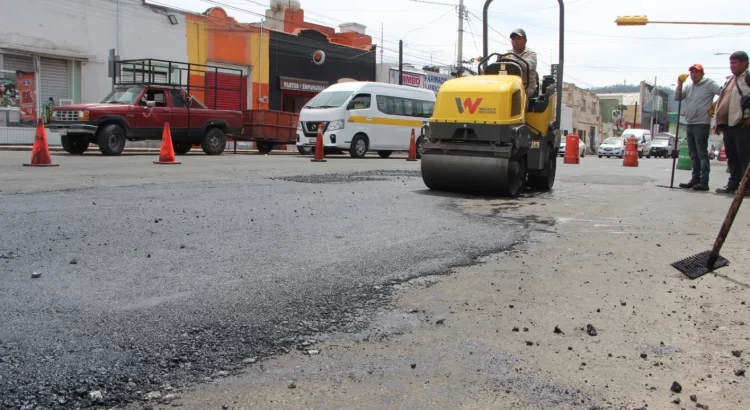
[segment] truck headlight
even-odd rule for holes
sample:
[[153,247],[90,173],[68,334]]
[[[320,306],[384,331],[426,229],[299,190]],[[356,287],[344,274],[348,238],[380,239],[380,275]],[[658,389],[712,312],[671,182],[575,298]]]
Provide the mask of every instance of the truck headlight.
[[81,121],[88,121],[89,119],[89,111],[85,110],[81,111],[79,111],[78,116],[78,120]]
[[344,129],[344,120],[337,120],[329,123],[328,127],[327,127],[326,131],[334,131]]

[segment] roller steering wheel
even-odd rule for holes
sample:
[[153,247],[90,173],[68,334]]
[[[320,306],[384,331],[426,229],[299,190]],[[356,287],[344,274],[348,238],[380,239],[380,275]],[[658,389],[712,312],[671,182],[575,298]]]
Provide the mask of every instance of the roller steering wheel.
[[505,59],[503,58],[511,55],[515,57],[523,63],[526,67],[525,71],[525,75],[526,79],[525,84],[529,84],[530,78],[530,64],[523,58],[519,55],[511,52],[502,54],[496,53],[492,53],[481,60],[478,65],[478,72],[483,72],[482,67],[483,65],[486,66],[486,64],[490,58],[490,57],[497,56],[499,57],[497,62],[504,62],[517,63],[518,61],[511,59]]

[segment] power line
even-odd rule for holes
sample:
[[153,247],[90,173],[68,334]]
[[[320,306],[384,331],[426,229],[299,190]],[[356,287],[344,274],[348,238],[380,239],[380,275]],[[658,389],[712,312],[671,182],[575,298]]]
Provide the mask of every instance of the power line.
[[[570,79],[589,86],[589,87],[594,88],[592,84],[586,82],[569,75],[568,73],[564,72],[564,76]],[[487,27],[505,39],[510,43],[510,40],[505,36],[493,27],[487,23]],[[551,63],[547,63],[542,59],[537,56],[537,61],[551,67]],[[474,12],[469,11],[470,14],[481,22],[481,19],[473,13]]]
[[[305,15],[309,21],[318,23],[326,26],[330,26],[330,22],[326,21],[321,21],[317,19],[311,18],[308,16],[318,16],[332,21],[336,23],[344,23],[343,21],[321,14],[309,11],[305,11]],[[384,36],[383,42],[398,45],[399,40],[403,40],[392,36]],[[380,37],[379,33],[373,33],[369,30],[365,30],[366,34],[373,38],[377,38]],[[260,6],[267,7],[267,5],[253,0],[244,0],[245,2],[255,4]],[[412,42],[410,42],[411,44],[429,49],[429,45]],[[245,11],[252,14],[256,14],[265,17],[265,15],[249,11]],[[451,4],[441,4],[443,5],[455,8],[455,5]],[[297,24],[286,22],[300,27],[307,27]],[[422,50],[412,50],[415,52],[426,52]],[[200,0],[205,1],[216,3],[215,1],[207,0]],[[281,19],[275,19],[279,21],[286,21]],[[435,52],[435,54],[444,54],[439,52]],[[443,56],[449,59],[449,56],[445,55]]]
[[410,1],[418,3],[429,4],[438,5],[451,6],[455,6],[455,4],[442,3],[440,2],[424,0],[410,0]]

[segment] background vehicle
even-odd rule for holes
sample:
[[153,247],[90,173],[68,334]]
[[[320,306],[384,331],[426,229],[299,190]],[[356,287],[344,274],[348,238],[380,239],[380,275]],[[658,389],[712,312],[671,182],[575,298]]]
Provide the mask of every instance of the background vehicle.
[[624,139],[619,137],[609,137],[599,145],[598,150],[598,157],[601,158],[605,156],[608,158],[615,156],[622,159],[624,155],[625,145]]
[[640,159],[646,154],[647,150],[647,145],[652,139],[651,135],[651,131],[644,129],[628,129],[622,132],[620,137],[625,139],[625,141],[632,137],[636,138],[638,146],[638,155]]
[[674,149],[674,142],[676,137],[674,134],[663,132],[665,133],[660,133],[653,137],[653,140],[648,143],[646,147],[646,157],[649,158],[652,156],[657,157],[671,158],[672,153]]
[[[200,144],[205,154],[220,155],[226,147],[226,138],[240,136],[242,129],[242,114],[239,108],[241,104],[237,102],[237,110],[221,110],[211,109],[189,93],[191,85],[186,81],[187,90],[183,89],[181,82],[173,79],[188,77],[182,70],[199,70],[188,63],[186,69],[175,63],[148,59],[144,60],[123,60],[115,62],[115,72],[120,74],[113,79],[113,91],[100,103],[65,106],[53,108],[49,128],[61,133],[61,142],[64,149],[71,154],[83,154],[91,144],[97,144],[103,155],[118,155],[123,151],[126,141],[158,140],[162,138],[164,123],[169,122],[175,151],[179,155],[187,153],[193,145]],[[192,85],[194,90],[212,90],[208,87]],[[166,67],[171,68],[171,76],[160,70]],[[209,66],[200,66],[200,69],[213,68]],[[219,93],[213,88],[214,96]],[[217,70],[230,70],[216,67]]]
[[390,84],[369,82],[347,82],[332,85],[318,94],[307,103],[300,112],[296,144],[302,153],[302,147],[315,147],[318,125],[323,125],[323,141],[326,149],[334,148],[348,150],[352,158],[363,158],[368,151],[377,151],[381,157],[387,158],[395,151],[409,151],[411,131],[415,130],[417,157],[421,157],[423,137],[420,132],[434,111],[435,95],[431,90]]
[[[435,190],[476,192],[515,197],[522,191],[527,182],[536,189],[551,190],[555,180],[557,155],[560,144],[560,129],[564,41],[564,9],[562,0],[557,0],[560,6],[559,65],[551,65],[551,75],[544,76],[535,95],[526,95],[523,77],[528,81],[534,73],[529,70],[530,66],[519,55],[488,53],[488,11],[491,0],[486,0],[483,11],[483,57],[479,64],[478,76],[454,78],[446,81],[439,89],[433,115],[430,119],[427,137],[423,145],[421,168],[423,181],[429,189]],[[489,59],[498,56],[497,62],[488,65]]]
[[[558,155],[561,157],[564,157],[566,148],[566,138],[562,137],[560,142],[559,151]],[[584,142],[580,139],[579,140],[579,144],[578,155],[581,157],[585,157],[586,146]]]

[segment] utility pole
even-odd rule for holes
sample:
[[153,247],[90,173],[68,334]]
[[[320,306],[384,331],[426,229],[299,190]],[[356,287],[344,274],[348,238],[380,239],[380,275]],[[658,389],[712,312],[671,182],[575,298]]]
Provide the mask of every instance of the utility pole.
[[403,41],[399,39],[399,74],[398,83],[399,85],[403,85]]
[[658,96],[657,83],[657,77],[655,77],[655,79],[653,91],[651,111],[651,130],[652,136],[656,133],[655,128],[656,122],[657,124],[656,117],[656,106],[657,106],[656,102]]
[[383,23],[381,23],[381,41],[380,54],[380,58],[381,68],[383,63],[384,47],[384,32]]
[[459,0],[458,11],[459,20],[458,23],[458,33],[457,56],[457,71],[459,78],[462,74],[463,62],[463,27],[465,10],[464,7],[464,0]]

